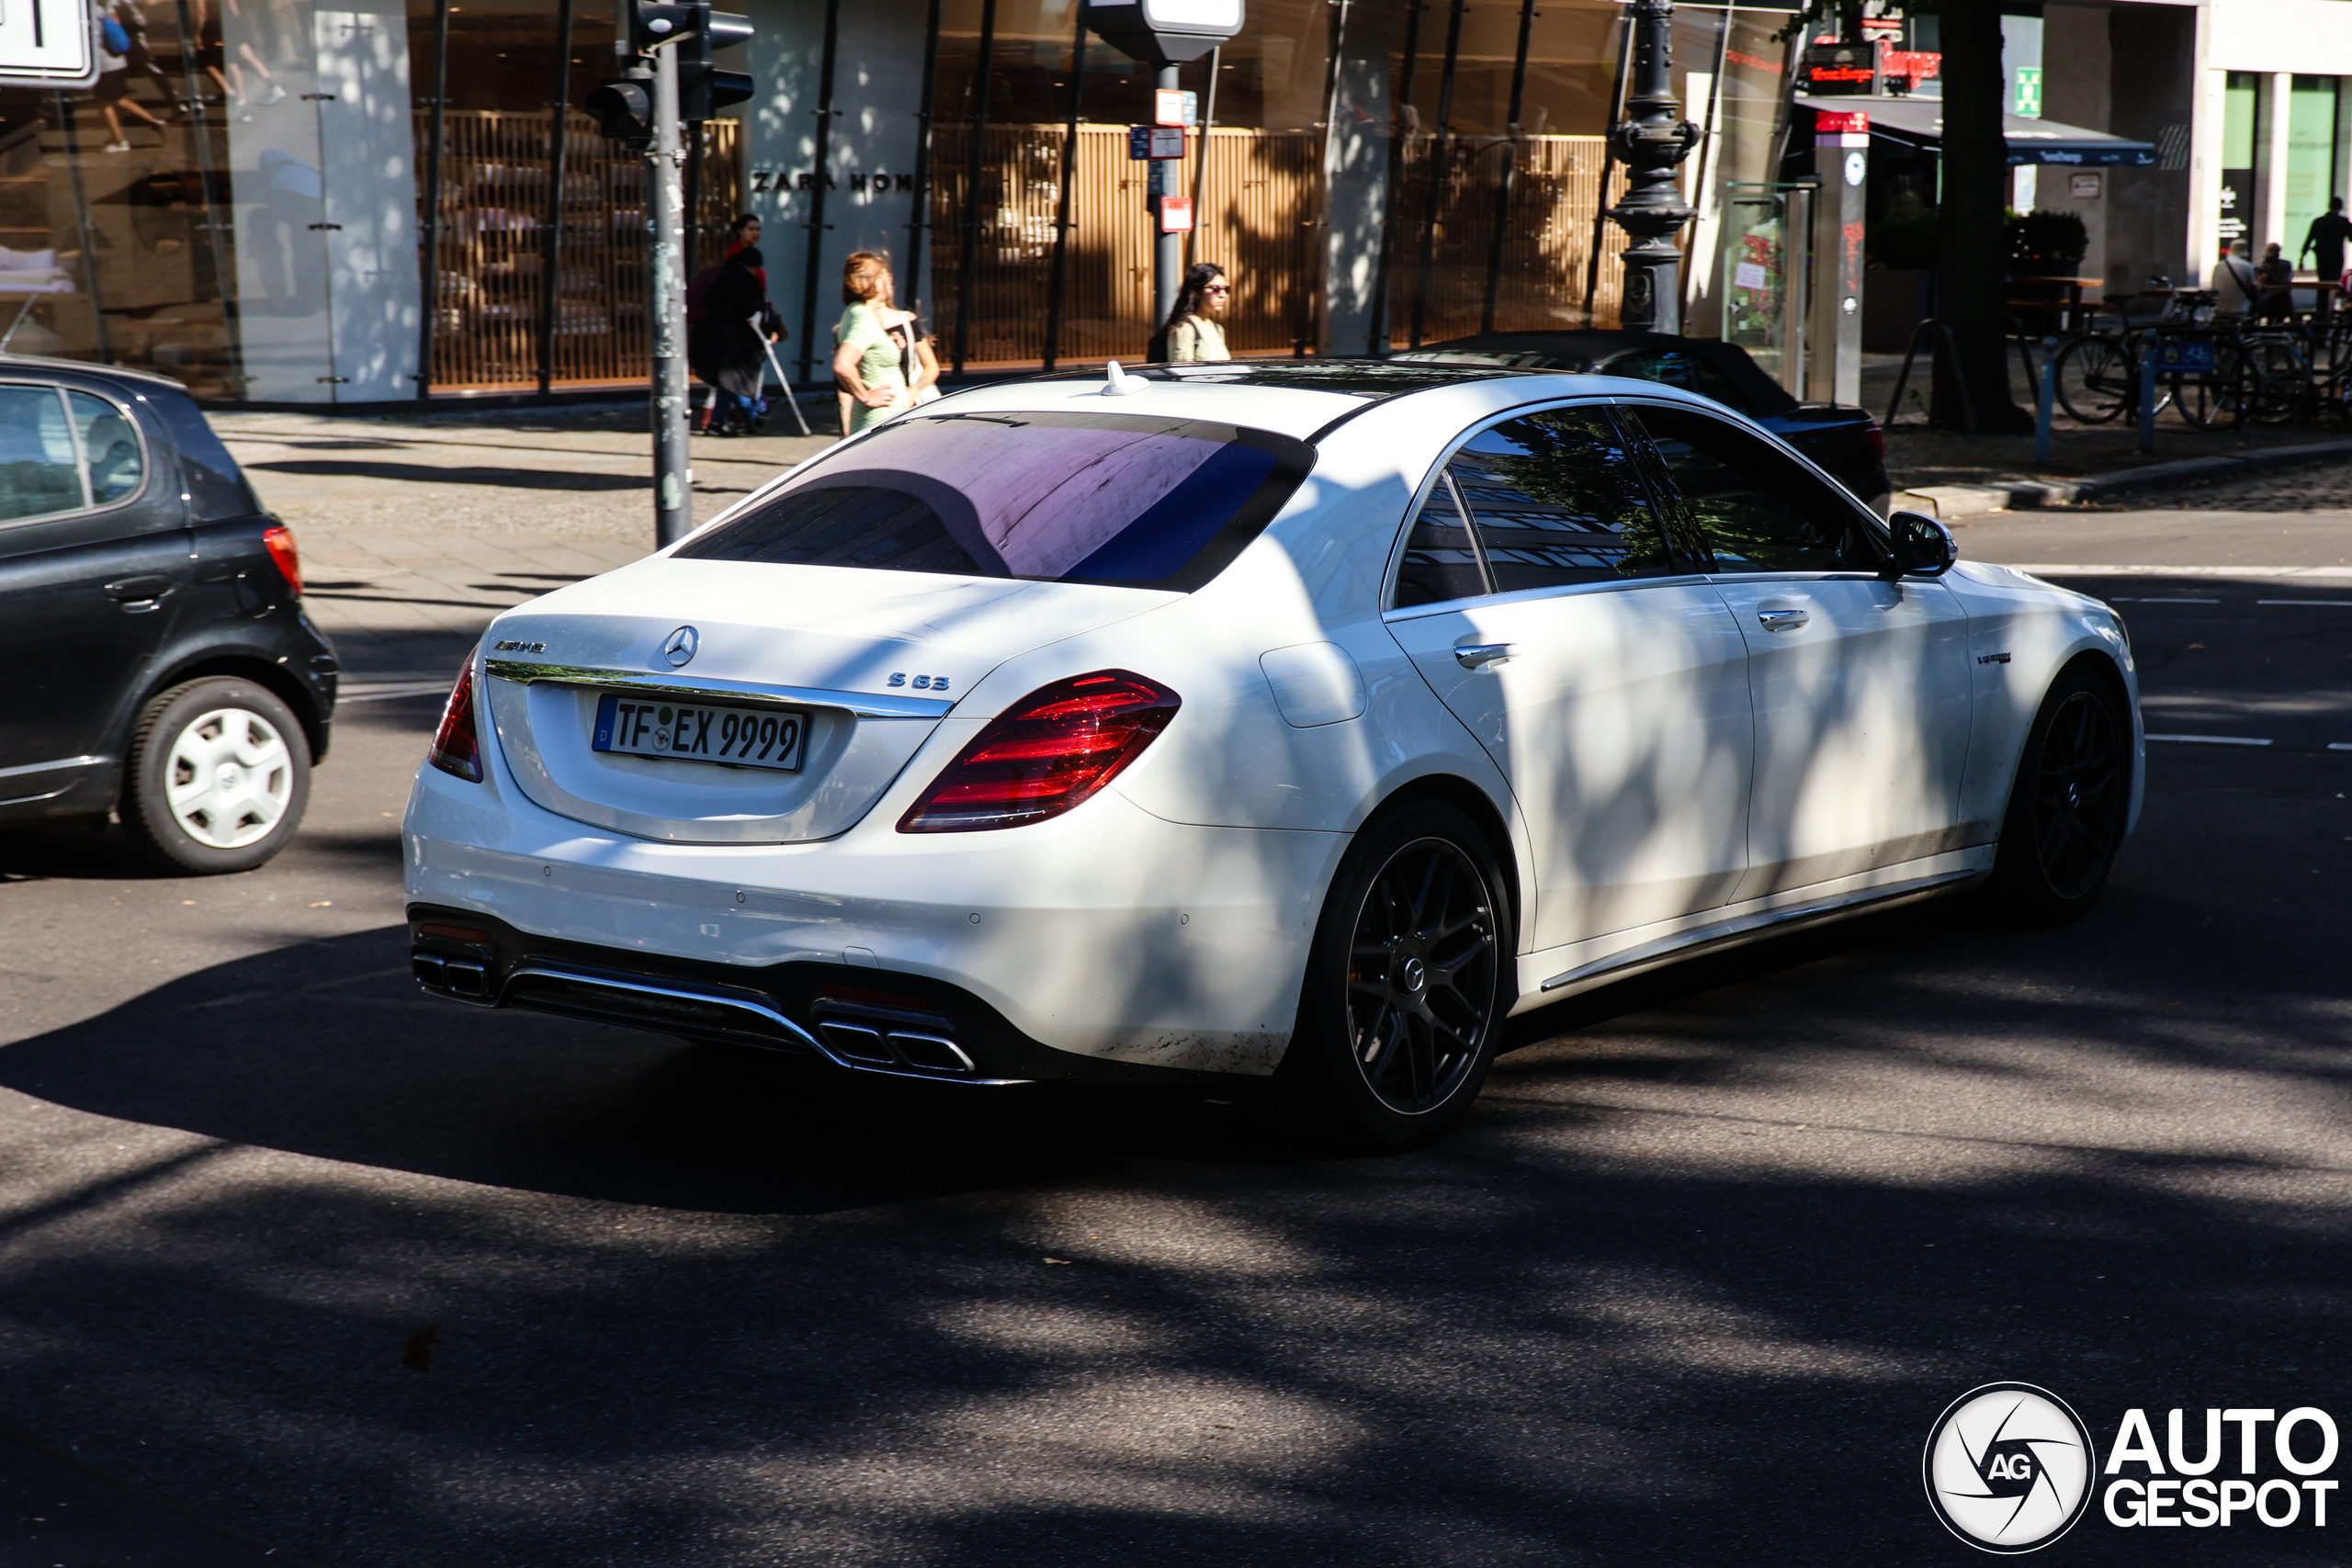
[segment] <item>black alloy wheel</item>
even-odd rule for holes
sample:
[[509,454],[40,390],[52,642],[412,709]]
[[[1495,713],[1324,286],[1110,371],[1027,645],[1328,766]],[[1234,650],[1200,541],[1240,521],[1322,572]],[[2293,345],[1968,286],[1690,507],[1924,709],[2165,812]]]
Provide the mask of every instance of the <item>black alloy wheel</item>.
[[1363,829],[1333,884],[1307,964],[1298,1024],[1275,1084],[1290,1110],[1319,1141],[1359,1151],[1395,1151],[1430,1141],[1465,1112],[1484,1080],[1511,996],[1509,985],[1512,924],[1499,871],[1484,836],[1465,816],[1450,807],[1427,802],[1408,807]]
[[2078,666],[2063,673],[2050,692],[2029,736],[2001,838],[1994,882],[2013,915],[2030,924],[2058,924],[2086,912],[2105,885],[2123,835],[2128,815],[2130,773],[2127,735],[2110,691],[2092,674]]
[[1355,925],[1348,976],[1348,1029],[1351,1055],[1374,1099],[1399,1114],[1419,1114],[1445,1103],[1479,1060],[1489,1028],[1499,959],[1492,897],[1479,870],[1462,848],[1442,837],[1419,840],[1396,852],[1374,877]]

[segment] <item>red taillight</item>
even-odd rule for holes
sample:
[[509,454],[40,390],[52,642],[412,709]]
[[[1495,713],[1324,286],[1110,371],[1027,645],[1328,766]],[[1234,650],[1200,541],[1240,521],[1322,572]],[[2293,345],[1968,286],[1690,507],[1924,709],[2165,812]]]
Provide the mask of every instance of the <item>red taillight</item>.
[[474,711],[473,665],[470,653],[449,697],[427,757],[432,765],[468,782],[481,782],[482,776]]
[[1866,432],[1867,437],[1877,458],[1883,462],[1886,454],[1886,446],[1884,433],[1878,423],[1873,421],[1867,425]]
[[299,596],[304,592],[297,544],[290,528],[279,524],[266,529],[262,536],[264,543],[273,561],[294,592]]
[[1126,671],[1104,671],[1064,681],[1035,691],[989,724],[956,757],[899,821],[901,832],[961,831],[1006,828],[1043,820],[1076,807],[1104,784],[1164,729],[1182,704],[1176,694]]

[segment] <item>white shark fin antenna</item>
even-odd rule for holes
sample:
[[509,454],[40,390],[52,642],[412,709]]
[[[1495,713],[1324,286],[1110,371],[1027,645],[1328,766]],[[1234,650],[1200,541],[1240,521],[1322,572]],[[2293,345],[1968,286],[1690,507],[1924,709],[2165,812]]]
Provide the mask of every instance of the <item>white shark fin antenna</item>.
[[1107,380],[1102,395],[1112,397],[1134,395],[1143,390],[1146,384],[1140,380],[1128,377],[1117,360],[1108,362],[1106,372]]

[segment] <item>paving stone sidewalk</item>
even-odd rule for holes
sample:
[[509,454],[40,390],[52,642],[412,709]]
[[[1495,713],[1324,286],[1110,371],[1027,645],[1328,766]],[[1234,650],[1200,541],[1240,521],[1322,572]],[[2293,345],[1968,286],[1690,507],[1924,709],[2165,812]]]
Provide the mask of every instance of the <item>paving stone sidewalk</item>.
[[[539,593],[627,563],[653,548],[651,462],[641,404],[362,420],[283,413],[220,413],[211,419],[267,505],[293,527],[302,554],[309,612],[336,643],[349,681],[362,684],[446,679],[494,615]],[[831,442],[833,437],[764,436],[694,442],[694,516],[704,520]]]

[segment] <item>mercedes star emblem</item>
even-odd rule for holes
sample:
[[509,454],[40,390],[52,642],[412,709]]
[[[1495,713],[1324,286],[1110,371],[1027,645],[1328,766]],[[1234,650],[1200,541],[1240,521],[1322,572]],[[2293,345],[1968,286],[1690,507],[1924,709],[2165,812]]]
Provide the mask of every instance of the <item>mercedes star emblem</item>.
[[693,626],[682,626],[672,632],[662,646],[662,656],[672,667],[683,667],[694,658],[698,647],[698,633]]

